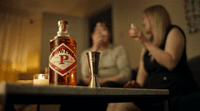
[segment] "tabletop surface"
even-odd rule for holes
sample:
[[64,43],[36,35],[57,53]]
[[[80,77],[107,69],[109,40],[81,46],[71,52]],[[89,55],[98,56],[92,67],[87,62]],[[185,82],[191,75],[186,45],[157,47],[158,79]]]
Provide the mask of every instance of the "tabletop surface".
[[25,84],[21,84],[11,83],[1,82],[0,85],[0,95],[2,95],[7,94],[5,95],[14,94],[28,94],[53,95],[106,95],[110,96],[115,95],[122,95],[120,96],[127,95],[169,95],[169,91],[166,89],[151,89],[133,88],[108,88],[104,87],[94,88],[90,88],[86,86],[74,86],[56,85],[37,85]]

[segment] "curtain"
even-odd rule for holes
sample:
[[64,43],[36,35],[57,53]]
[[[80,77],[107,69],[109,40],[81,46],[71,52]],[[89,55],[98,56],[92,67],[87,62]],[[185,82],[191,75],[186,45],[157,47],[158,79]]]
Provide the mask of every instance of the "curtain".
[[27,60],[29,52],[28,41],[27,37],[28,37],[27,29],[28,29],[31,27],[27,24],[29,24],[29,19],[25,17],[17,15],[12,13],[6,12],[1,12],[0,15],[0,81],[16,81],[19,73],[27,73],[28,67],[28,65]]

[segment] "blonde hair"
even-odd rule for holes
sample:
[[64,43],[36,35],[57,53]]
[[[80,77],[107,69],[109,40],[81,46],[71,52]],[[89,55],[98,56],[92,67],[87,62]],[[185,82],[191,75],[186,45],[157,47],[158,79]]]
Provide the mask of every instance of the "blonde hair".
[[[144,14],[148,17],[151,17],[152,19],[153,24],[152,29],[155,29],[156,31],[156,33],[153,33],[152,37],[151,38],[152,42],[153,41],[153,37],[157,37],[158,41],[156,42],[156,46],[161,47],[161,46],[163,43],[165,39],[165,36],[167,28],[171,25],[171,20],[169,15],[167,11],[163,6],[159,5],[156,5],[149,7],[144,10]],[[152,62],[154,59],[153,55],[151,58]]]
[[148,18],[149,16],[152,17],[153,25],[152,29],[153,28],[155,29],[157,33],[151,36],[157,37],[158,39],[158,43],[157,41],[156,46],[160,47],[163,43],[164,41],[164,37],[166,33],[166,31],[169,25],[170,27],[171,23],[170,17],[167,11],[163,6],[159,5],[154,5],[156,6],[152,6],[144,10],[144,13]]

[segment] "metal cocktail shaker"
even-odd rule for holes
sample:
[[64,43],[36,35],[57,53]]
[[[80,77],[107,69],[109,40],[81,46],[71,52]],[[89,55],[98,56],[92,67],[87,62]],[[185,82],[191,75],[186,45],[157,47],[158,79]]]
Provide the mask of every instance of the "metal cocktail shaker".
[[89,87],[93,88],[97,87],[101,87],[100,86],[98,79],[98,68],[99,64],[100,52],[92,52],[90,51],[86,53],[87,55],[89,67],[89,70],[91,75]]

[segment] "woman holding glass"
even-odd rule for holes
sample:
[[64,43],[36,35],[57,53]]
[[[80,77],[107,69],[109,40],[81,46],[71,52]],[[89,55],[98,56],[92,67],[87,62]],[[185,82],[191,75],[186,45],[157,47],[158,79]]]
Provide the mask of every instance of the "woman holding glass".
[[[192,103],[195,101],[192,101],[195,96],[200,98],[200,95],[198,91],[198,85],[194,81],[193,77],[187,64],[186,47],[186,38],[183,30],[179,27],[171,24],[170,17],[168,13],[164,7],[160,5],[155,5],[144,10],[144,13],[142,19],[142,26],[144,27],[145,33],[150,34],[152,38],[147,39],[139,28],[134,27],[129,30],[129,34],[132,38],[141,42],[142,44],[142,48],[141,55],[138,72],[136,79],[125,84],[125,87],[140,87],[154,89],[169,89],[170,103],[170,110],[178,111],[176,110],[184,111],[188,109],[195,111],[200,109]],[[162,111],[164,110],[164,100],[160,99],[145,99],[141,100],[133,100],[133,103],[109,103],[107,110],[110,111],[119,111],[138,110],[147,111],[151,110]],[[191,101],[184,104],[179,104],[186,100]],[[196,102],[200,103],[200,100]]]
[[99,69],[98,78],[99,82],[102,87],[123,87],[124,84],[130,80],[131,80],[131,72],[130,65],[126,51],[124,47],[120,45],[112,44],[110,42],[110,34],[111,34],[108,29],[108,28],[104,22],[98,22],[95,27],[94,30],[95,31],[91,34],[92,42],[93,42],[92,47],[83,51],[81,57],[81,66],[82,80],[83,84],[88,85],[90,81],[90,74],[87,62],[87,58],[86,53],[89,51],[97,51],[101,53],[100,55],[99,64]]

